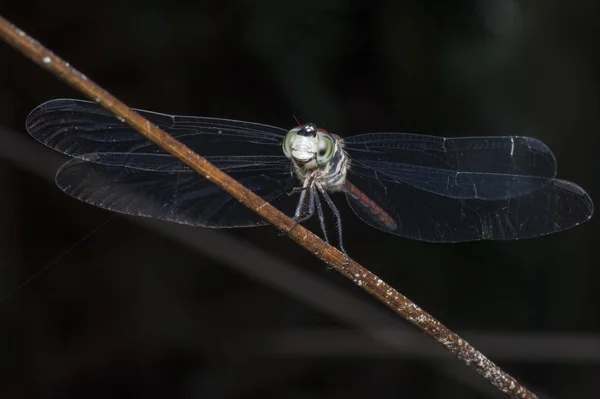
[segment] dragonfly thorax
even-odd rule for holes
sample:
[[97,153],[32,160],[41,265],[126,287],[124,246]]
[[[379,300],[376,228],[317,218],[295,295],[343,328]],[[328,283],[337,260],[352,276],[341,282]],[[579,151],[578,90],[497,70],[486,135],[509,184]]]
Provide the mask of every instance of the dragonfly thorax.
[[288,132],[283,143],[284,154],[292,161],[296,174],[302,183],[310,179],[325,189],[331,191],[340,191],[344,185],[348,166],[348,159],[342,147],[342,140],[337,136],[317,127],[312,123],[295,127]]

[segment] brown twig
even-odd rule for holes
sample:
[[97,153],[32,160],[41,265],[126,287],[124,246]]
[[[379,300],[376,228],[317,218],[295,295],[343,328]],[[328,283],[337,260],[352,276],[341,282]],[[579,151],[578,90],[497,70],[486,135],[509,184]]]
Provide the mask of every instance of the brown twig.
[[407,298],[359,264],[347,258],[335,248],[322,241],[319,237],[300,225],[294,227],[294,222],[287,216],[185,146],[132,110],[120,101],[44,47],[38,42],[0,16],[0,37],[33,61],[51,72],[126,122],[140,133],[188,166],[200,175],[212,181],[244,205],[255,212],[340,273],[349,279],[438,342],[447,350],[480,374],[509,397],[522,398],[536,398],[536,396],[469,344]]

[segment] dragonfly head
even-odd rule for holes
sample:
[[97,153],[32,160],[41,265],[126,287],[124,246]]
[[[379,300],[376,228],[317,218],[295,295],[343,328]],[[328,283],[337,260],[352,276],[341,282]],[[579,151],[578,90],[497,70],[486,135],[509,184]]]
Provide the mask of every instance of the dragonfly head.
[[282,143],[284,154],[297,165],[306,169],[314,169],[327,163],[332,158],[335,148],[335,143],[333,138],[326,130],[318,128],[313,124],[308,124],[298,126],[290,130]]

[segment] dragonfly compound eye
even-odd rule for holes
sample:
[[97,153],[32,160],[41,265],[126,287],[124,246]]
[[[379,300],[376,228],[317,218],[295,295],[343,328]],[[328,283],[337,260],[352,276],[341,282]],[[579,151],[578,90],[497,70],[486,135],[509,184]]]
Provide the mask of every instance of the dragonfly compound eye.
[[286,135],[282,144],[283,151],[286,157],[291,159],[292,155],[292,144],[297,134],[298,129],[300,128],[296,127],[288,132]]
[[326,163],[332,158],[335,149],[335,145],[333,140],[331,136],[324,134],[318,134],[318,145],[317,162],[320,166]]

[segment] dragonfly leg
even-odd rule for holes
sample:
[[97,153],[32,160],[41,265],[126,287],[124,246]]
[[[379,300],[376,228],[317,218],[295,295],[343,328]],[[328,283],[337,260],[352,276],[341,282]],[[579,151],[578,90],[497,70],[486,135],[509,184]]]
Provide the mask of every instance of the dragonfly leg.
[[319,190],[334,215],[336,222],[336,226],[338,235],[339,243],[339,247],[342,253],[345,255],[347,265],[349,262],[349,257],[343,245],[343,236],[342,231],[341,216],[339,211],[335,205],[326,191],[319,185],[318,186]]
[[325,221],[324,213],[323,211],[321,202],[317,194],[316,196],[316,207],[319,221],[321,229],[323,233],[324,239],[328,244],[329,242]]
[[292,230],[300,223],[302,210],[306,201],[306,191],[302,191],[295,213],[293,218],[293,224],[287,230],[288,233]]
[[302,191],[295,211],[293,219],[295,219],[299,218],[302,213],[303,208],[306,201],[306,191]]
[[316,196],[315,191],[316,190],[312,189],[309,192],[309,208],[307,213],[303,215],[299,215],[294,217],[294,222],[295,222],[294,226],[305,221],[309,219],[314,215],[315,211],[315,201],[319,199]]
[[[291,227],[287,230],[288,232],[292,230],[298,224],[306,220],[311,217],[314,213],[314,194],[312,190],[308,191],[312,187],[312,183],[314,180],[314,176],[310,176],[305,179],[304,183],[302,188],[298,188],[297,192],[300,191],[300,197],[293,218],[294,222]],[[305,203],[306,203],[306,198],[307,190],[310,195],[309,200],[309,209],[307,215],[302,215]]]
[[301,187],[293,187],[291,191],[286,194],[289,196],[290,196],[294,194],[299,192],[303,192],[307,191],[310,187],[311,186],[305,186]]

